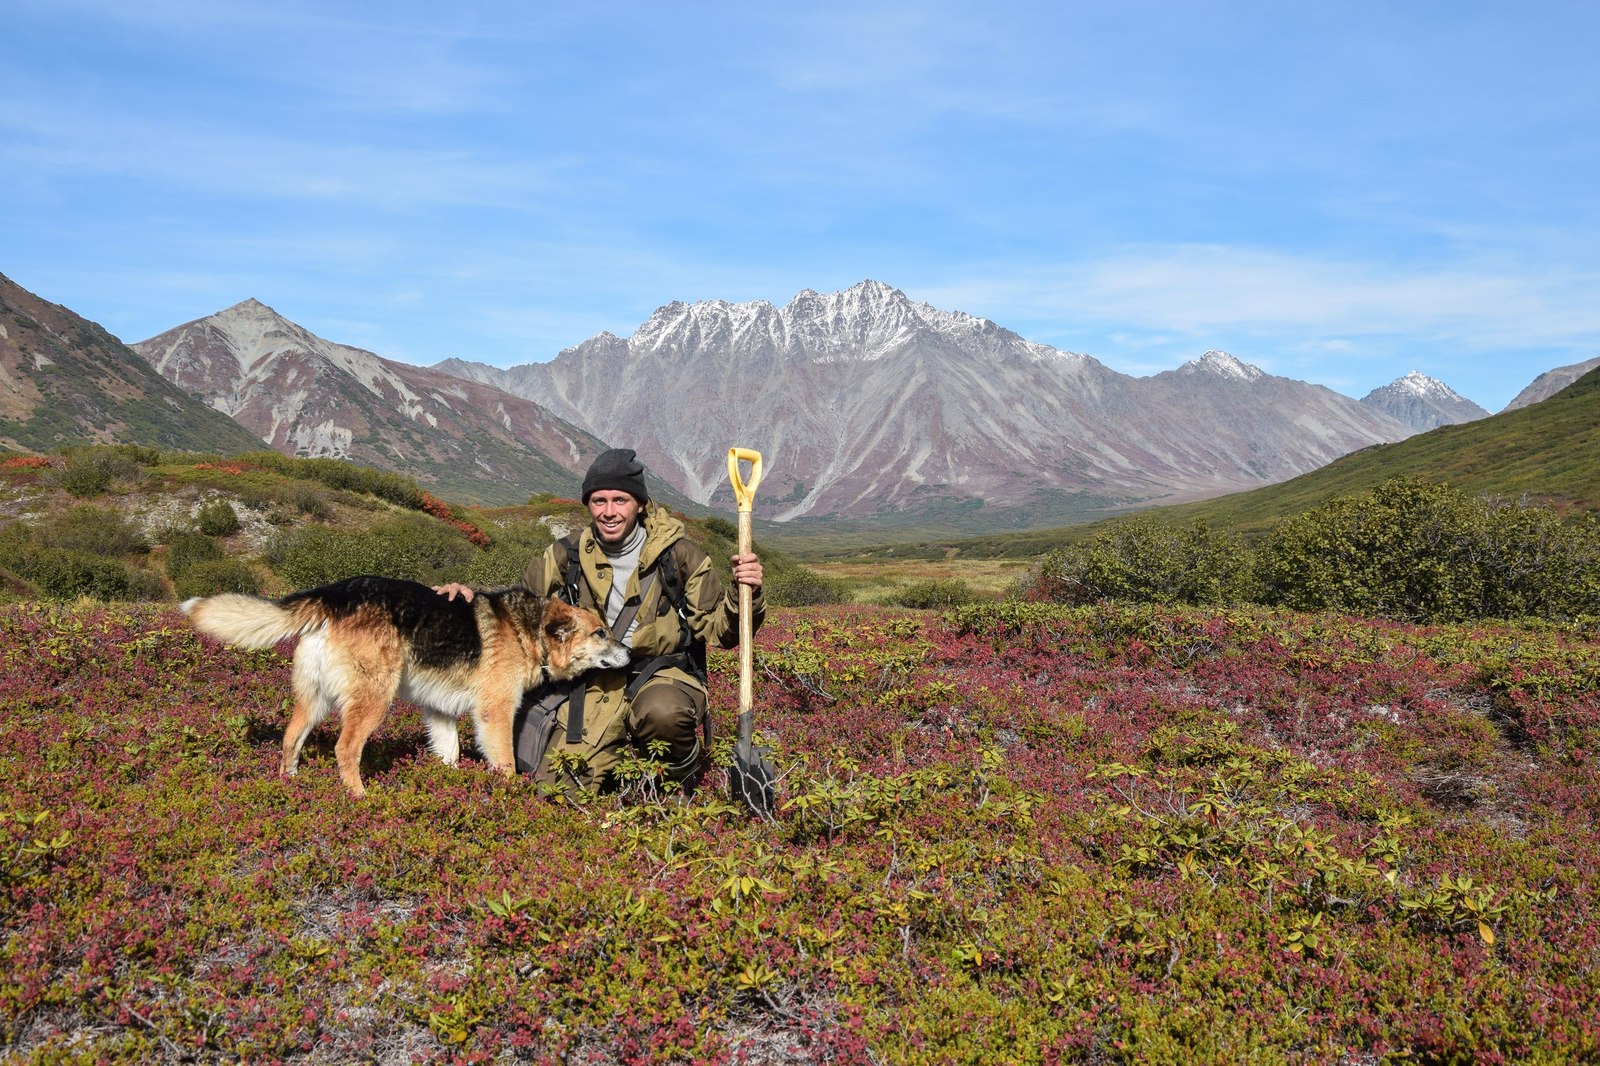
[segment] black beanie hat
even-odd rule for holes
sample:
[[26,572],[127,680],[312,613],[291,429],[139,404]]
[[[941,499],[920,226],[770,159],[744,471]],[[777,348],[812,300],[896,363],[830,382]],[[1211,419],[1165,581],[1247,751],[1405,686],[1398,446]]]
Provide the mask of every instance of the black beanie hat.
[[601,490],[616,490],[629,493],[642,504],[648,501],[648,495],[643,478],[644,466],[637,460],[633,449],[614,448],[603,452],[593,463],[586,474],[582,487],[582,502],[587,503],[592,493]]

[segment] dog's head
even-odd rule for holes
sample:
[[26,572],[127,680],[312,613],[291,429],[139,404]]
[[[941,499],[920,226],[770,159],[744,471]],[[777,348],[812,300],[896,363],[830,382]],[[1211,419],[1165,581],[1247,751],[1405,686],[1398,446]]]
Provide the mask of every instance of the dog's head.
[[545,601],[541,615],[540,628],[544,650],[544,666],[552,680],[569,680],[591,669],[612,669],[626,666],[630,659],[629,648],[611,638],[602,620],[593,611],[572,606],[553,596]]

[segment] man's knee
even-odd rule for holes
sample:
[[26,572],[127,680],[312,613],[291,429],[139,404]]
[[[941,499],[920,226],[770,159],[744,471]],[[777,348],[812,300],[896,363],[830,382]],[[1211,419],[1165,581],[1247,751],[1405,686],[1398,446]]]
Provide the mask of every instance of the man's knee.
[[[687,773],[699,757],[699,729],[706,705],[706,696],[695,688],[678,681],[662,678],[648,681],[634,697],[630,714],[630,726],[634,741],[644,754],[658,757],[678,774]],[[665,751],[651,750],[660,746],[656,742],[665,744]]]

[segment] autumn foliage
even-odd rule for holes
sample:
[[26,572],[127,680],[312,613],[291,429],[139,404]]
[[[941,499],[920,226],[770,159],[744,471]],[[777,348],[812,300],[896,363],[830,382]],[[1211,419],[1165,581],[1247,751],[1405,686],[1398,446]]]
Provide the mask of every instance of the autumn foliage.
[[[0,608],[0,877],[0,1036],[14,1061],[103,1060],[986,1063],[993,1062],[1582,1062],[1600,1057],[1600,848],[1593,829],[1600,806],[1600,640],[1579,626],[1419,626],[1279,611],[1005,604],[934,613],[838,607],[775,610],[757,642],[757,728],[779,749],[781,814],[757,822],[729,803],[718,773],[691,799],[659,793],[648,760],[630,762],[614,795],[550,800],[469,760],[456,770],[433,761],[416,711],[397,713],[367,748],[368,800],[349,800],[333,772],[332,733],[314,732],[297,779],[275,776],[290,677],[283,652],[239,653],[196,638],[169,607]],[[712,655],[717,759],[727,762],[735,657]]]

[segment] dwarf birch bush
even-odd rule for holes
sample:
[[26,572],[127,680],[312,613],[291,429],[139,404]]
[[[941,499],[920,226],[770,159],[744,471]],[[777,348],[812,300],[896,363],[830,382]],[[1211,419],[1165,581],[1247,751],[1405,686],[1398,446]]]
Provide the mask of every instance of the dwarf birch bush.
[[306,526],[277,534],[263,553],[266,562],[292,587],[307,588],[362,574],[420,581],[431,584],[460,579],[477,551],[458,531],[418,515],[402,515],[356,533],[319,526]]
[[1327,609],[1400,619],[1441,621],[1491,617],[1567,618],[1600,612],[1600,529],[1590,515],[1567,522],[1550,509],[1473,496],[1447,486],[1404,477],[1387,482],[1371,493],[1341,497],[1277,524],[1260,546],[1258,566],[1264,602],[1304,610]]
[[1250,601],[1254,592],[1251,552],[1237,534],[1213,530],[1201,522],[1183,530],[1172,529],[1142,515],[1119,521],[1086,542],[1050,552],[1037,567],[1029,594],[1031,598],[1078,604],[1114,601],[1164,604],[1217,605]]

